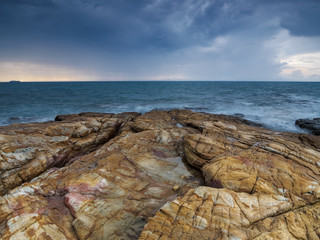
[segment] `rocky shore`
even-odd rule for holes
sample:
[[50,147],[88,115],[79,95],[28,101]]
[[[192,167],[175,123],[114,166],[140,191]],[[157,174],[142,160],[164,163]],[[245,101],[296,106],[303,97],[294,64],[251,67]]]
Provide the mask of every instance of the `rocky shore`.
[[249,121],[229,116],[198,113],[186,110],[166,111],[152,111],[142,115],[138,113],[106,114],[88,113],[58,116],[55,122],[23,124],[14,124],[0,128],[0,239],[179,239],[320,239],[320,138],[314,135],[277,132],[261,128]]
[[320,118],[315,118],[311,119],[300,119],[296,120],[295,124],[300,127],[300,128],[305,129],[309,131],[313,134],[316,135],[320,135]]

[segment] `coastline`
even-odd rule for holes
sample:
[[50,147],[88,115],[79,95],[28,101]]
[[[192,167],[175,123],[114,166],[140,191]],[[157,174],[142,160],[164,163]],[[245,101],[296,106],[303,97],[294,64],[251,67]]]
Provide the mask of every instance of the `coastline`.
[[254,82],[92,82],[72,83],[74,82],[22,83],[17,84],[2,84],[0,88],[0,125],[7,125],[13,123],[40,122],[54,120],[55,116],[61,114],[70,114],[84,112],[107,112],[118,113],[130,111],[145,113],[154,109],[163,110],[181,109],[218,114],[233,115],[240,115],[244,118],[261,124],[270,129],[278,131],[304,132],[294,124],[297,119],[318,117],[320,83]]
[[[105,114],[89,113],[57,116],[56,121],[42,123],[14,124],[0,128],[1,177],[0,218],[1,239],[24,236],[34,239],[40,236],[48,236],[52,239],[157,239],[162,236],[168,239],[222,239],[226,238],[251,239],[259,236],[263,239],[276,238],[292,239],[293,232],[302,238],[318,235],[320,208],[319,204],[320,194],[320,138],[312,135],[274,131],[255,126],[251,122],[230,116],[175,109],[168,111],[153,111],[143,114],[132,112],[116,114]],[[296,224],[304,219],[304,225],[295,231]]]

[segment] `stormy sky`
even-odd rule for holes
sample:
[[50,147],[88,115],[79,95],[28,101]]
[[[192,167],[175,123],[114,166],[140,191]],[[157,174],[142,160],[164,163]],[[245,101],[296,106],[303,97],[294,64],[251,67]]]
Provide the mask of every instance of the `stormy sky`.
[[18,80],[25,81],[90,81],[113,80],[232,80],[259,81],[263,80],[300,81],[320,81],[320,0],[161,0],[0,0],[0,81]]

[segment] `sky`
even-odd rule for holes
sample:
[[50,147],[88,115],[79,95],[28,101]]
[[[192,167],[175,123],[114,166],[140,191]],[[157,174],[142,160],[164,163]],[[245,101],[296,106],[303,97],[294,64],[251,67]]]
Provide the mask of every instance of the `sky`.
[[23,81],[106,81],[139,80],[186,80],[243,81],[320,81],[320,0],[139,0],[0,0],[0,81],[18,80]]

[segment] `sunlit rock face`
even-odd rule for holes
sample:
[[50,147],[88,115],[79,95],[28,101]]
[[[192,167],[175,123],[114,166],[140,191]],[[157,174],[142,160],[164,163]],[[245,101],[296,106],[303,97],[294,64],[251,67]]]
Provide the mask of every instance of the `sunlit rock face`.
[[[203,181],[201,175],[193,169],[188,170],[183,160],[182,139],[185,135],[200,133],[196,129],[185,127],[176,127],[168,128],[159,124],[149,130],[147,126],[146,117],[142,116],[140,122],[137,114],[130,113],[126,115],[122,114],[109,116],[93,117],[62,116],[57,119],[62,121],[52,123],[19,125],[6,127],[2,131],[16,131],[24,127],[30,131],[23,135],[25,139],[33,137],[38,132],[48,132],[47,128],[64,129],[71,136],[76,136],[74,142],[79,146],[79,142],[95,142],[94,149],[88,150],[81,145],[75,149],[76,158],[72,158],[63,165],[56,164],[52,165],[48,164],[36,173],[40,176],[34,177],[30,176],[31,181],[27,182],[11,190],[0,199],[0,226],[2,239],[35,239],[39,238],[58,239],[128,239],[137,238],[146,222],[147,218],[154,215],[156,211],[168,201],[186,193],[189,189],[199,186]],[[37,152],[48,153],[48,159],[55,145],[51,145],[46,134],[40,134],[36,136],[39,142],[43,139],[43,145],[33,145],[29,143]],[[92,133],[87,129],[94,121],[101,122],[91,138],[85,138]],[[11,136],[12,141],[6,143],[13,145],[19,138],[20,133]],[[106,143],[102,144],[96,140],[99,134],[103,134]],[[69,138],[64,147],[71,146]],[[137,124],[143,128],[137,133]],[[39,161],[33,155],[30,161]],[[20,169],[27,169],[21,163]],[[37,170],[32,166],[29,171]],[[82,151],[80,157],[77,151]]]
[[57,166],[62,166],[73,161],[78,157],[94,150],[99,146],[104,143],[117,134],[118,131],[125,122],[138,115],[136,113],[120,114],[116,115],[112,114],[95,114],[86,113],[78,115],[77,114],[66,116],[58,116],[57,119],[65,117],[65,122],[53,122],[25,124],[15,124],[5,127],[0,127],[0,184],[0,195],[4,194],[9,190],[37,176],[50,168]]
[[179,197],[163,206],[154,217],[148,219],[148,223],[141,234],[140,239],[320,239],[320,233],[319,229],[320,211],[319,200],[320,196],[319,177],[320,163],[319,138],[307,135],[283,133],[253,127],[212,117],[205,120],[199,114],[192,117],[179,118],[181,122],[202,130],[201,134],[190,134],[185,136],[183,145],[186,159],[193,166],[201,171],[205,179],[206,187],[200,187],[191,190],[183,197]]
[[0,171],[1,175],[0,220],[0,239],[139,239],[215,239],[318,239],[320,235],[319,176],[320,160],[319,137],[303,134],[281,133],[254,127],[254,123],[228,116],[200,113],[184,110],[152,111],[143,115],[137,113],[107,114],[90,113],[58,116],[55,122],[31,124],[17,124],[0,128]]
[[154,217],[148,219],[148,223],[141,234],[140,239],[289,239],[319,239],[319,234],[320,206],[319,202],[309,205],[305,205],[300,208],[293,208],[290,202],[272,195],[262,194],[251,194],[224,189],[220,189],[208,187],[199,187],[189,191],[184,197],[180,197],[168,203],[161,208]]

